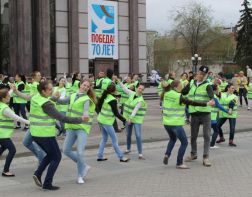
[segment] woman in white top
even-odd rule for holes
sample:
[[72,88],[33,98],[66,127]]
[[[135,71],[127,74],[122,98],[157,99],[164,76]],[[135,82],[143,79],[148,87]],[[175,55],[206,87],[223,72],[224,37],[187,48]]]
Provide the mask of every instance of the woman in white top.
[[11,177],[15,176],[14,174],[9,171],[10,166],[16,152],[16,150],[15,146],[12,141],[11,138],[13,134],[14,120],[17,121],[24,123],[28,125],[29,121],[18,116],[9,108],[8,104],[10,101],[10,95],[9,90],[6,86],[2,85],[0,87],[0,157],[7,148],[9,152],[7,155],[5,162],[4,169],[2,173],[3,178],[4,177]]

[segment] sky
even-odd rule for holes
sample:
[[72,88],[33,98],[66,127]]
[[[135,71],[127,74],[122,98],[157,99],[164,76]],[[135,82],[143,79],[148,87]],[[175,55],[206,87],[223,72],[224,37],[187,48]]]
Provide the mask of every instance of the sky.
[[[191,0],[146,0],[147,6],[147,29],[155,30],[163,33],[167,31],[171,30],[172,25],[173,23],[172,19],[171,19],[173,15],[173,11],[178,9],[188,4]],[[203,3],[206,6],[211,8],[214,20],[226,27],[234,26],[239,20],[240,16],[240,12],[238,11],[242,9],[241,3],[242,5],[243,0],[194,0],[194,1]],[[248,0],[250,1],[252,8],[252,0]]]

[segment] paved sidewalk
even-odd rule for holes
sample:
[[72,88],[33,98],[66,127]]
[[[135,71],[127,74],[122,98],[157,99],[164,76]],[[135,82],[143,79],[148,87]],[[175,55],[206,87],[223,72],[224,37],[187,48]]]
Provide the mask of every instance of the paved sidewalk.
[[[54,183],[62,188],[58,191],[54,192],[43,191],[35,186],[31,177],[37,162],[34,157],[19,158],[15,159],[12,166],[12,170],[16,173],[16,177],[8,179],[0,176],[0,194],[4,197],[23,196],[27,197],[42,196],[49,196],[72,197],[76,196],[99,197],[126,197],[131,196],[142,197],[196,197],[200,196],[211,197],[252,197],[252,192],[251,188],[252,182],[252,156],[251,152],[252,146],[252,132],[244,132],[236,135],[236,141],[238,145],[236,148],[227,146],[227,143],[221,144],[221,148],[217,149],[211,150],[210,157],[213,164],[212,167],[203,167],[201,158],[203,146],[202,137],[198,141],[199,156],[198,160],[187,164],[192,168],[188,170],[179,170],[175,168],[176,157],[178,145],[175,146],[173,153],[169,161],[168,167],[162,164],[163,154],[165,150],[167,142],[144,143],[144,147],[145,161],[138,160],[135,149],[130,156],[131,160],[129,163],[120,163],[116,157],[114,151],[110,149],[105,149],[109,160],[101,163],[96,162],[96,150],[86,150],[86,156],[87,163],[93,167],[88,175],[84,185],[79,185],[75,183],[76,179],[76,167],[74,163],[67,158],[64,157],[56,174]],[[190,150],[190,144],[187,150],[187,156]],[[0,164],[2,168],[2,160]]]
[[[165,130],[161,123],[162,118],[158,100],[149,100],[148,103],[148,108],[144,123],[142,129],[142,138],[144,142],[150,142],[164,140],[168,140],[168,135]],[[252,111],[247,111],[246,108],[239,108],[239,115],[237,121],[237,132],[243,131],[247,131],[252,130]],[[95,119],[91,133],[88,138],[87,143],[87,148],[97,148],[100,142],[101,136],[98,125]],[[17,156],[32,155],[22,144],[22,140],[25,132],[21,130],[17,130],[14,134],[13,140],[17,148]],[[125,131],[122,133],[118,133],[119,143],[124,145],[126,141],[126,136]],[[224,131],[225,133],[229,132],[229,126],[228,121],[224,126]],[[185,128],[187,135],[190,136],[190,129],[189,125],[186,125]],[[62,148],[63,139],[59,139],[59,142]],[[135,142],[135,138],[134,133],[132,137],[133,142]],[[118,123],[121,127],[122,125],[118,119]],[[202,131],[198,134],[201,135]]]

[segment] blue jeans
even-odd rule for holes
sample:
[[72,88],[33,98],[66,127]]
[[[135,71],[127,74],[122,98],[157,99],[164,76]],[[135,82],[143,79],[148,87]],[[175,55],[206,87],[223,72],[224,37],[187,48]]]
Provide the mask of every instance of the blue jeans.
[[133,123],[129,124],[127,122],[126,126],[127,136],[127,150],[130,150],[131,148],[131,138],[133,127],[134,127],[136,138],[138,153],[141,154],[142,154],[142,145],[141,132],[141,128],[142,124]]
[[210,144],[210,146],[214,146],[217,138],[219,134],[219,130],[218,127],[217,122],[212,122],[211,124],[212,130],[213,128],[213,133],[212,138]]
[[[67,133],[66,132],[64,125],[64,123],[59,121],[60,122],[56,122],[56,127],[58,130],[59,131],[58,135],[63,134]],[[66,116],[66,112],[62,112],[62,110],[60,113],[65,116]]]
[[[67,130],[66,133],[66,138],[65,138],[63,150],[64,154],[77,163],[78,175],[78,177],[83,177],[84,175],[84,171],[86,167],[85,161],[84,158],[84,153],[86,142],[87,137],[87,133],[83,130]],[[73,144],[77,141],[77,147],[76,151],[72,151]]]
[[38,168],[35,172],[34,175],[38,176],[36,177],[40,177],[43,175],[42,174],[47,167],[48,165],[48,168],[44,183],[43,184],[44,187],[48,187],[52,186],[53,178],[56,171],[61,160],[61,152],[59,148],[58,144],[55,137],[33,137],[33,140],[46,152],[46,156],[43,159]]
[[8,150],[9,151],[7,156],[6,159],[3,172],[9,172],[9,168],[14,157],[16,152],[16,150],[15,146],[10,138],[6,138],[8,139],[0,139],[0,157],[7,148]]
[[177,160],[177,165],[179,165],[183,164],[183,159],[188,143],[187,137],[185,133],[184,128],[181,126],[172,126],[164,125],[165,128],[170,138],[169,142],[167,146],[166,154],[169,158],[176,142],[177,138],[180,140],[181,144],[181,145],[178,151]]
[[218,123],[219,135],[221,137],[223,137],[223,133],[222,128],[221,128],[226,121],[227,120],[229,120],[230,129],[229,140],[233,140],[234,138],[236,123],[236,118],[221,118],[219,119],[217,125]]
[[102,135],[102,138],[99,146],[98,155],[98,159],[103,159],[104,149],[106,145],[107,140],[109,135],[111,137],[112,145],[119,159],[123,158],[123,154],[119,147],[117,137],[114,129],[112,125],[108,125],[100,124],[101,131]]
[[45,153],[37,143],[33,141],[33,139],[29,130],[27,130],[23,139],[23,145],[28,149],[38,158],[40,164],[41,162],[45,156],[46,155]]

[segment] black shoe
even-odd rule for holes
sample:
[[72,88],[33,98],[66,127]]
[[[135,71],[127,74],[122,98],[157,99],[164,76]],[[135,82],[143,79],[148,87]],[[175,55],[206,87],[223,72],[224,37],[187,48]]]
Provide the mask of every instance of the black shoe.
[[230,139],[229,146],[236,147],[237,145],[231,140]]
[[222,137],[220,137],[219,140],[216,141],[216,143],[220,143],[225,142],[225,139]]
[[35,175],[33,175],[33,178],[35,183],[38,187],[42,187],[41,177],[39,177]]
[[15,177],[15,174],[10,174],[12,173],[8,174],[7,173],[9,172],[2,172],[2,176],[5,177]]
[[127,162],[131,159],[127,158],[124,158],[120,159],[120,162]]
[[119,129],[114,132],[118,133],[123,132],[121,131],[123,130]]
[[168,164],[168,159],[170,158],[166,155],[167,156],[164,156],[163,160],[163,164],[166,165]]
[[18,126],[14,127],[14,129],[20,129],[21,127],[22,126]]
[[46,190],[50,190],[54,191],[55,190],[59,190],[61,188],[57,186],[43,186],[43,189]]
[[108,158],[98,158],[97,161],[104,161],[108,160]]

